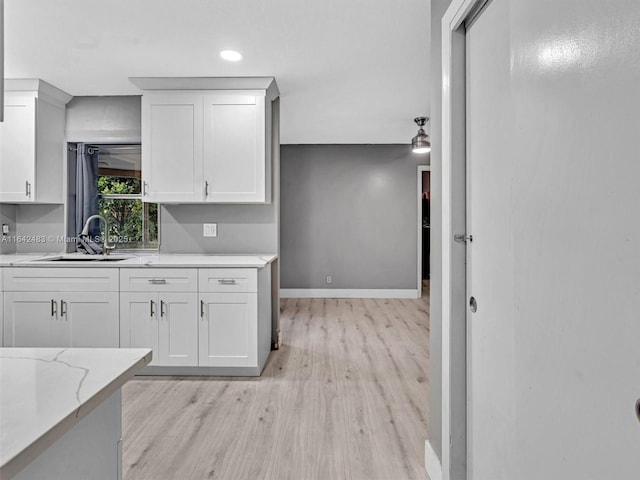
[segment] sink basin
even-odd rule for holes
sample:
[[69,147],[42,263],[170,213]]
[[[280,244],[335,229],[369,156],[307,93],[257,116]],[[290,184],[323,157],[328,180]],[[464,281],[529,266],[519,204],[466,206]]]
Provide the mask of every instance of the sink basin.
[[68,254],[70,255],[63,255],[52,257],[39,259],[38,261],[55,262],[79,262],[77,263],[86,262],[115,262],[129,259],[134,257],[134,255],[119,254],[103,255]]

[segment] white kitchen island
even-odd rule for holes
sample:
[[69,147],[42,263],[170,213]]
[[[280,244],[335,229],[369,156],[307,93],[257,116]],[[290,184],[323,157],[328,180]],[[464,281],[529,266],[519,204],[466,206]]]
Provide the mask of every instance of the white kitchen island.
[[151,361],[151,350],[145,349],[89,348],[0,348],[0,478],[4,480],[109,479],[121,479],[121,386]]

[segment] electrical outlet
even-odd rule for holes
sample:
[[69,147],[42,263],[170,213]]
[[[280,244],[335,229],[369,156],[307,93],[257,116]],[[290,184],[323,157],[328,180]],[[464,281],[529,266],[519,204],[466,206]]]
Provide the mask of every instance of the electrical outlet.
[[217,237],[217,224],[215,223],[206,223],[204,224],[203,225],[203,236],[206,237]]
[[2,235],[4,236],[8,236],[10,231],[9,229],[9,225],[7,224],[2,224]]
[[332,284],[332,277],[331,275],[327,275],[326,278],[326,283],[328,284]]

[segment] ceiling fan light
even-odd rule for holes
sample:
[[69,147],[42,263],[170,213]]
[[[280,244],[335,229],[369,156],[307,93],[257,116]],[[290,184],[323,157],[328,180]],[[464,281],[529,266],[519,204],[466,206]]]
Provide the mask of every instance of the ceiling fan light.
[[421,128],[418,133],[412,140],[411,144],[413,153],[428,153],[431,149],[431,145],[429,141],[427,136]]
[[412,148],[413,153],[428,153],[431,149],[431,145],[427,135],[422,127],[424,126],[429,119],[428,117],[417,117],[413,120],[419,127],[417,135],[413,137],[411,142]]

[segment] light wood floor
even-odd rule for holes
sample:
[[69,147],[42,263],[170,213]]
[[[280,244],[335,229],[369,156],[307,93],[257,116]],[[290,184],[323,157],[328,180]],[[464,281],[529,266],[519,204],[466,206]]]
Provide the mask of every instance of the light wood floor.
[[424,442],[427,436],[428,360],[428,296],[419,300],[349,299],[287,299],[282,301],[281,327],[284,334],[284,345],[279,351],[273,352],[261,378],[149,377],[133,380],[123,388],[123,470],[125,480],[192,480],[211,479],[238,480],[342,480],[393,480],[424,479]]

